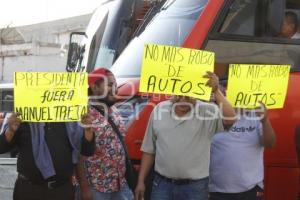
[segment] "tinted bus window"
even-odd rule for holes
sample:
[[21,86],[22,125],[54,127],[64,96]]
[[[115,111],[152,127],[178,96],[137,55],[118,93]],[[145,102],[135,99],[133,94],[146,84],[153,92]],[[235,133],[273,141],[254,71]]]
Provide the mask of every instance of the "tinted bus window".
[[[225,17],[221,15],[209,36],[205,49],[216,53],[216,71],[219,72],[218,76],[227,77],[227,72],[228,64],[233,63],[271,64],[290,64],[292,67],[292,71],[300,71],[300,40],[295,37],[283,37],[281,32],[285,22],[286,12],[293,12],[296,17],[300,16],[300,1],[299,3],[299,7],[291,7],[292,4],[284,4],[284,1],[278,0],[272,2],[278,3],[276,4],[282,3],[283,6],[278,8],[270,4],[264,4],[261,2],[269,2],[262,0],[255,0],[251,1],[247,0],[235,0],[223,11],[225,13]],[[271,9],[282,10],[276,14],[281,16],[271,17],[261,13],[261,9],[268,13],[272,13]],[[298,33],[296,29],[295,29],[292,36]],[[271,22],[277,25],[267,25]],[[296,19],[297,24],[298,19]]]
[[188,35],[192,29],[196,21],[203,10],[207,4],[207,0],[195,0],[191,1],[183,0],[179,0],[175,1],[167,1],[165,5],[164,5],[145,28],[145,30],[132,40],[113,65],[111,69],[117,77],[139,77],[141,70],[142,60],[144,44],[151,43],[175,46],[181,46]]

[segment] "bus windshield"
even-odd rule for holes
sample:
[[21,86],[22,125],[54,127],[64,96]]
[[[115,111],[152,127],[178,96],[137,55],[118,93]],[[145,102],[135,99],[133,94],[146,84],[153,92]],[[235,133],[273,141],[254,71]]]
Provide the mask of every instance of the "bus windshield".
[[159,13],[152,19],[143,32],[142,32],[131,41],[127,47],[119,57],[114,64],[111,69],[116,76],[121,78],[124,77],[138,77],[140,76],[143,53],[144,44],[151,43],[175,46],[181,46],[192,29],[196,21],[200,15],[207,4],[207,0],[192,0],[188,1],[184,0],[180,0],[174,1],[167,1],[161,9]]

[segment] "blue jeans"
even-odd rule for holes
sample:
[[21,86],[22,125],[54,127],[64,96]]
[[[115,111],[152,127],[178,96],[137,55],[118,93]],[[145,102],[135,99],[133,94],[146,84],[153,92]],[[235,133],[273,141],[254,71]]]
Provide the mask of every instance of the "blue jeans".
[[208,184],[209,180],[208,177],[186,184],[182,184],[178,185],[168,181],[162,178],[157,175],[155,175],[153,183],[152,191],[151,196],[151,200],[208,200]]
[[103,193],[96,191],[98,190],[92,189],[91,188],[93,199],[94,200],[133,200],[134,198],[132,191],[131,191],[126,183],[121,189],[121,190],[117,192],[107,193]]

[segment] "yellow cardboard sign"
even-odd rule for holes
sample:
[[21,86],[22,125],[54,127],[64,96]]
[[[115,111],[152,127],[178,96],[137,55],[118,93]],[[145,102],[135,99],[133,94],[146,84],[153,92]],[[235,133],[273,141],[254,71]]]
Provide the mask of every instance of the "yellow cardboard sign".
[[143,64],[139,90],[141,92],[165,94],[171,94],[188,96],[209,101],[211,93],[211,88],[206,86],[205,85],[208,79],[202,77],[208,71],[214,71],[214,65],[215,57],[214,53],[210,52],[171,46],[167,46],[148,44],[144,48]]
[[267,65],[245,64],[231,64],[229,67],[228,83],[227,90],[227,97],[228,99],[234,107],[247,108],[254,108],[259,106],[259,101],[265,104],[267,108],[272,109],[281,108],[283,107],[287,91],[288,81],[289,79],[290,65]]
[[14,111],[21,114],[20,118],[24,121],[37,122],[62,122],[79,121],[82,115],[87,112],[87,105],[88,97],[87,91],[88,87],[87,78],[87,73],[58,73],[36,72],[14,72]]

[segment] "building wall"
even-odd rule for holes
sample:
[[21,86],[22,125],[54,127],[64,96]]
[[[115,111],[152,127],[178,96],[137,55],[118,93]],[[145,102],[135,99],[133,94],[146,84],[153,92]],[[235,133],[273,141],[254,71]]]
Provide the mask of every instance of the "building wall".
[[[5,38],[0,37],[0,83],[5,83],[12,82],[14,72],[19,71],[25,72],[29,71],[52,72],[61,72],[65,71],[67,59],[67,53],[70,33],[76,31],[76,32],[80,31],[84,32],[92,15],[84,15],[65,19],[21,27],[9,28],[9,30],[0,30],[1,33],[7,37],[7,43],[5,43]],[[19,35],[14,44],[14,35]],[[23,41],[20,42],[20,34]],[[11,33],[11,35],[5,34],[3,33]]]
[[19,71],[26,71],[26,72],[30,71],[34,72],[35,71],[50,71],[52,72],[57,71],[61,72],[66,70],[65,69],[67,58],[67,52],[63,51],[60,45],[37,43],[26,43],[28,44],[10,45],[6,45],[2,46],[2,56],[0,53],[0,82],[5,83],[12,82],[14,72]]
[[66,56],[62,57],[58,55],[52,54],[54,55],[42,55],[44,56],[38,55],[21,56],[11,57],[3,57],[1,58],[0,69],[0,79],[2,83],[12,82],[13,80],[13,76],[14,72],[38,72],[36,71],[43,72],[60,72],[65,71],[66,60]]

